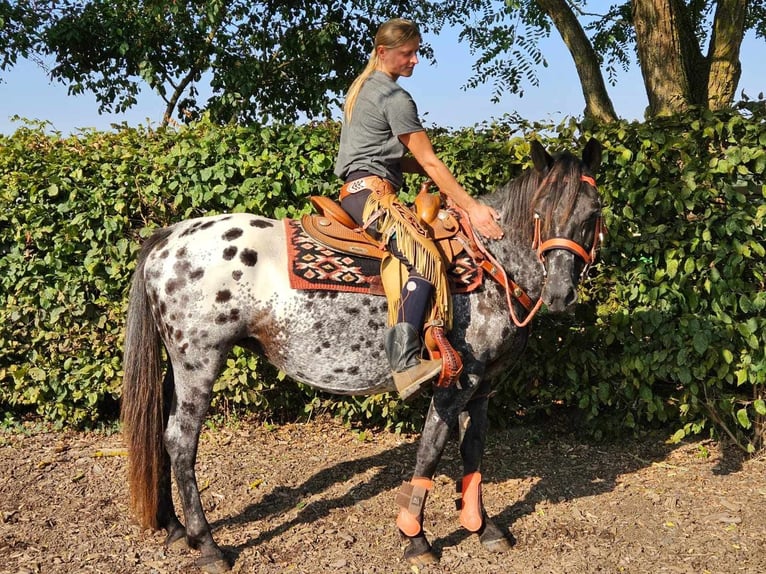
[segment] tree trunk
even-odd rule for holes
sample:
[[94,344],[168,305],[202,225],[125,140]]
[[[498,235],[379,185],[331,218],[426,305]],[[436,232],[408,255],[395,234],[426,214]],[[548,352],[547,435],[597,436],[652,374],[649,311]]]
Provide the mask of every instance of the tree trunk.
[[632,0],[633,19],[639,60],[649,103],[649,116],[670,115],[685,111],[691,105],[703,105],[707,103],[707,70],[682,0]]
[[599,65],[599,59],[591,44],[566,0],[536,0],[539,5],[553,21],[574,60],[585,102],[584,117],[605,123],[616,121],[617,117],[612,103],[607,91]]
[[748,0],[719,0],[716,11],[713,26],[713,31],[708,58],[710,66],[707,89],[708,96],[707,104],[711,110],[719,110],[731,106],[735,96],[735,91],[741,75],[741,64],[739,59],[740,47],[743,40],[745,28],[745,17]]

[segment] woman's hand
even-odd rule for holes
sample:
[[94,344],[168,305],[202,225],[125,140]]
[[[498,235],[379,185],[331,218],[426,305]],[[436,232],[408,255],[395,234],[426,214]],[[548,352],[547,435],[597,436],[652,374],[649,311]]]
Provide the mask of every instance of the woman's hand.
[[500,218],[499,214],[491,207],[477,200],[476,200],[467,211],[471,223],[477,232],[484,237],[489,239],[500,240],[503,236],[503,231],[497,222]]

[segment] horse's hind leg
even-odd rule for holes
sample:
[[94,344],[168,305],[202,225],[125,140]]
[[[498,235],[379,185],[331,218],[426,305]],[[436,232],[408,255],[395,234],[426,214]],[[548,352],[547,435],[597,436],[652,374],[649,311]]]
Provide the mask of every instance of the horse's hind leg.
[[221,353],[214,359],[210,356],[205,369],[201,367],[202,362],[198,361],[193,365],[179,361],[172,362],[183,370],[174,369],[176,374],[175,393],[170,408],[167,427],[165,433],[165,443],[176,479],[186,522],[186,539],[189,546],[201,550],[201,557],[197,560],[198,567],[211,574],[230,570],[230,564],[223,552],[214,540],[202,506],[195,471],[195,465],[200,432],[210,404],[213,382],[217,375],[225,353]]
[[[183,540],[185,546],[186,531],[177,516],[172,498],[171,483],[171,461],[167,449],[163,449],[162,464],[162,473],[159,486],[158,515],[158,526],[167,531],[166,546],[171,547]],[[167,428],[171,407],[175,398],[173,368],[169,366],[166,372],[163,384],[164,428]]]
[[485,381],[459,416],[460,449],[464,470],[461,482],[461,509],[460,522],[467,530],[477,533],[483,546],[492,552],[502,552],[512,548],[512,541],[488,516],[484,507],[481,494],[481,462],[483,457],[488,429],[488,408],[490,385]]

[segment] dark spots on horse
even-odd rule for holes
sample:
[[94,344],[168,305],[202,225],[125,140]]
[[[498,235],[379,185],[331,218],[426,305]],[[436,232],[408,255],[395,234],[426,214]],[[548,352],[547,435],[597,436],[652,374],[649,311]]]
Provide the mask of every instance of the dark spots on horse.
[[235,246],[230,246],[225,248],[223,252],[223,256],[224,260],[232,260],[238,252],[238,248]]
[[227,289],[226,290],[222,290],[217,292],[216,297],[216,302],[219,303],[224,303],[230,300],[232,296],[231,291]]
[[361,309],[357,308],[347,307],[345,309],[344,307],[344,312],[348,313],[350,315],[355,316],[359,314]]
[[236,270],[232,272],[232,277],[235,281],[239,281],[241,278],[243,274],[244,273],[240,270]]
[[216,324],[222,325],[228,322],[229,318],[227,314],[225,313],[221,313],[216,316],[215,321]]
[[200,226],[200,229],[203,230],[207,229],[215,225],[215,221],[207,221]]
[[350,346],[350,350],[355,352],[360,350],[361,349],[361,345],[359,343],[355,343]]
[[177,259],[184,259],[187,255],[187,251],[186,247],[182,247],[177,250],[175,255]]
[[189,346],[189,342],[185,343],[179,347],[179,352],[183,355],[185,355],[187,350]]
[[156,249],[163,249],[167,246],[169,242],[168,238],[165,238],[159,242],[156,247]]
[[190,279],[194,280],[194,281],[198,280],[203,277],[204,273],[204,269],[200,268],[193,270],[189,275]]
[[320,321],[315,321],[312,326],[312,330],[316,331],[317,330],[321,329],[323,327],[323,323]]
[[175,330],[174,335],[174,337],[176,341],[180,341],[184,336],[184,335],[183,331],[179,330]]
[[222,235],[222,239],[225,241],[232,241],[242,236],[244,231],[240,228],[231,228]]
[[257,263],[258,255],[256,251],[245,247],[240,255],[240,259],[243,264],[249,267],[253,266]]
[[189,270],[191,269],[191,263],[187,260],[177,260],[174,265],[174,270],[179,277],[182,277],[189,274]]
[[321,346],[326,349],[330,348],[331,345],[329,341],[324,341]]
[[338,293],[334,291],[332,292],[330,292],[328,296],[329,296],[330,299],[335,299],[338,297]]
[[227,313],[221,313],[217,315],[215,319],[215,323],[221,325],[225,324],[229,322],[237,322],[240,318],[240,309],[232,309]]
[[164,259],[168,257],[169,255],[169,250],[165,249],[166,250],[161,251],[159,255],[160,258]]
[[313,351],[313,354],[316,355],[321,354],[322,349],[319,347],[315,347]]
[[270,221],[259,219],[254,219],[250,221],[250,225],[253,227],[264,229],[273,227],[273,223]]
[[[165,315],[167,311],[167,305],[165,301],[161,301],[159,306],[159,310],[161,315]],[[153,291],[154,298],[156,301],[156,291]]]
[[361,302],[363,306],[368,307],[371,305],[372,301],[369,297],[363,297]]
[[372,359],[378,359],[380,356],[380,352],[378,351],[373,351],[370,355]]
[[181,403],[180,409],[182,413],[192,417],[196,417],[199,410],[199,406],[193,402],[185,401]]
[[202,366],[200,362],[184,362],[183,364],[183,368],[188,371],[195,371],[200,370]]
[[376,331],[380,329],[381,328],[381,324],[377,322],[373,319],[370,319],[367,324],[368,328],[371,330]]
[[352,375],[358,375],[360,371],[359,367],[355,365],[356,366],[352,366],[347,369],[346,368],[346,373]]
[[165,286],[166,293],[171,294],[180,289],[184,287],[186,282],[182,279],[175,278],[177,279],[172,279],[168,280]]

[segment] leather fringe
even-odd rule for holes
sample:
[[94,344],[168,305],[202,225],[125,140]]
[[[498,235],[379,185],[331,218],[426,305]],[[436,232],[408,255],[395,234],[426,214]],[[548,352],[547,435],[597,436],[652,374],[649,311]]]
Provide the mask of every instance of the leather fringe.
[[[417,221],[411,211],[404,206],[393,193],[380,196],[374,192],[369,197],[365,205],[363,216],[365,222],[382,209],[384,214],[378,218],[377,227],[386,244],[392,237],[396,238],[398,249],[421,276],[434,285],[434,308],[428,321],[441,321],[448,331],[452,327],[452,304],[446,272],[446,267],[440,252],[425,230]],[[396,324],[401,301],[400,287],[399,292],[387,294],[389,303],[388,325],[392,326]]]

